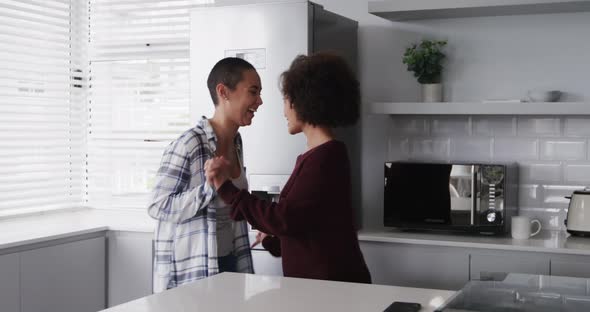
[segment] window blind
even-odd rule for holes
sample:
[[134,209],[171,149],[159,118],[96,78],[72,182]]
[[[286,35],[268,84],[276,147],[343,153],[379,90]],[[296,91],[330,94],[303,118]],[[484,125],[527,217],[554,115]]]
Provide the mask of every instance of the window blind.
[[0,0],[0,215],[74,207],[82,205],[83,193],[82,189],[83,163],[85,96],[87,70],[84,47],[87,40],[87,21],[87,5],[84,1],[68,0]]
[[150,193],[154,185],[154,180],[164,148],[181,133],[189,128],[189,16],[190,9],[214,1],[198,0],[90,0],[90,81],[88,109],[87,193],[87,202],[90,207],[112,209],[131,208],[146,209]]

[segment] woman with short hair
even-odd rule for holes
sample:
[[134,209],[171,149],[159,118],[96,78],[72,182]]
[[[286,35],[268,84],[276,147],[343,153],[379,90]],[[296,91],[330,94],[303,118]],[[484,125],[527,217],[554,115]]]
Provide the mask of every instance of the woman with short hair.
[[156,185],[153,192],[153,198],[148,210],[149,215],[158,221],[155,234],[153,284],[154,292],[158,292],[225,271],[253,273],[253,269],[246,221],[233,221],[230,217],[230,207],[216,195],[210,184],[206,183],[204,172],[205,161],[213,157],[223,157],[227,163],[227,178],[236,189],[249,189],[243,164],[242,143],[238,128],[250,125],[257,109],[263,103],[260,96],[261,88],[260,77],[253,66],[244,59],[230,57],[221,60],[213,67],[208,77],[207,83],[215,110],[214,115],[209,119],[205,117],[198,121],[196,126],[186,131],[166,148],[156,178]]

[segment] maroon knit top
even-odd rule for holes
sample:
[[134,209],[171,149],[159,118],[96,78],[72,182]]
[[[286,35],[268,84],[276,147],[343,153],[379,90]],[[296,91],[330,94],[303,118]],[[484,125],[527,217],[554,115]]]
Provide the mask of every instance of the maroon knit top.
[[262,245],[274,255],[281,255],[284,275],[288,277],[294,277],[353,282],[371,283],[371,278],[360,249],[354,224],[354,213],[352,208],[350,166],[346,146],[340,141],[332,140],[316,147],[299,156],[290,178],[281,192],[279,202],[275,203],[262,200],[244,190],[239,190],[228,180],[217,191],[219,196],[232,207],[231,217],[236,220],[245,220],[261,231],[275,236],[265,238]]

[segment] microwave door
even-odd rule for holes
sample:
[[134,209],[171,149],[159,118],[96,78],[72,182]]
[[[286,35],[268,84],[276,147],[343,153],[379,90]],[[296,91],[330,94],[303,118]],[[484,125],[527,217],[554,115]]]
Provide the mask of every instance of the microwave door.
[[474,211],[474,205],[477,191],[476,184],[476,180],[474,177],[474,172],[476,172],[476,166],[470,165],[453,165],[451,171],[449,179],[449,189],[451,205],[451,222],[453,226],[469,226],[475,224]]
[[438,226],[448,226],[452,224],[451,215],[451,204],[448,184],[451,168],[450,164],[430,164],[410,163],[390,162],[385,165],[385,204],[384,218],[386,226],[400,226],[410,228],[422,228],[429,225]]
[[[418,178],[420,185],[425,188],[426,192],[422,195],[418,201],[419,205],[415,211],[417,219],[422,219],[421,223],[436,226],[446,226],[453,225],[451,210],[451,205],[449,188],[447,187],[452,166],[448,164],[430,164],[428,165],[417,166],[413,170],[413,175]],[[417,189],[421,189],[419,186]]]
[[478,175],[480,169],[479,166],[472,166],[472,194],[471,217],[471,221],[470,225],[474,225],[479,224],[476,217],[481,208],[480,206],[479,195],[480,186],[479,181],[480,176]]

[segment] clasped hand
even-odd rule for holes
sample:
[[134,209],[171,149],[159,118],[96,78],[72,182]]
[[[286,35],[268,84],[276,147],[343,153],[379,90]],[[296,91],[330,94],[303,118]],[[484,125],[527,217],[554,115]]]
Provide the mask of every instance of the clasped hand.
[[269,235],[263,232],[258,231],[257,235],[256,235],[254,243],[251,246],[251,248],[253,248],[259,244],[261,244],[264,239],[264,238],[268,236]]
[[206,161],[204,167],[205,171],[205,175],[207,182],[211,185],[217,190],[224,182],[230,178],[230,163],[226,158],[222,156],[217,156],[219,157],[214,157]]

